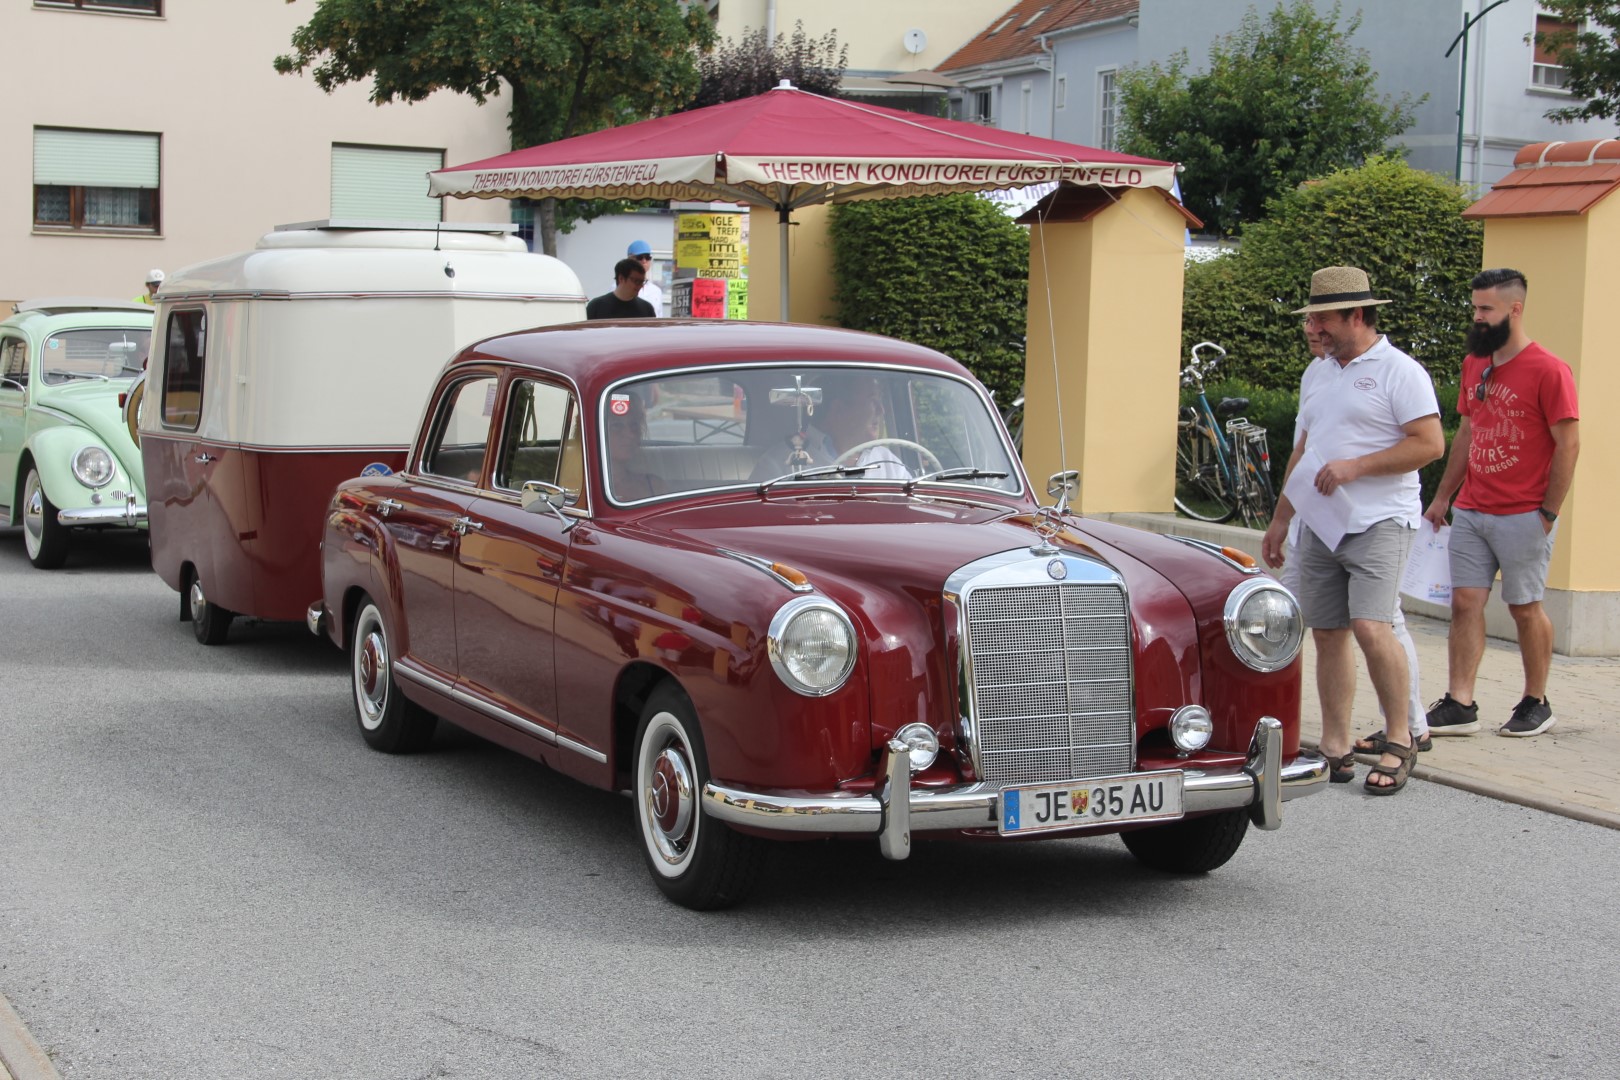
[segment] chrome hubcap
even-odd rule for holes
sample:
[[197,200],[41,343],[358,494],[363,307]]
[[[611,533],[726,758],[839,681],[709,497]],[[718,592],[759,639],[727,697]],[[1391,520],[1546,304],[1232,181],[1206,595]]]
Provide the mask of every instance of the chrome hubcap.
[[42,545],[44,528],[44,517],[43,494],[37,473],[29,472],[26,482],[23,506],[24,512],[22,521],[25,537],[25,546],[31,558],[37,556]]
[[[684,745],[674,731],[667,728],[663,731],[662,748],[643,763],[643,814],[650,844],[663,861],[672,865],[679,865],[689,856],[698,825],[694,786],[694,773]],[[650,737],[649,744],[658,745]]]
[[194,622],[200,622],[206,617],[207,609],[207,601],[200,578],[194,578],[190,586],[188,597],[191,616]]
[[386,642],[379,628],[372,624],[357,646],[355,665],[357,700],[361,710],[363,723],[370,729],[379,723],[386,703],[389,661]]

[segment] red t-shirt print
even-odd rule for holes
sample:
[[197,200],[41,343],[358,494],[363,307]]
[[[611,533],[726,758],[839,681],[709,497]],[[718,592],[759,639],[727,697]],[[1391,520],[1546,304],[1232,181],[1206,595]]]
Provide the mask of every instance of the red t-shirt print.
[[1551,425],[1578,417],[1576,390],[1570,366],[1532,341],[1506,364],[1494,369],[1486,385],[1485,401],[1476,400],[1476,389],[1491,358],[1472,356],[1465,358],[1457,411],[1471,420],[1471,443],[1464,482],[1454,505],[1459,508],[1499,515],[1533,512],[1543,502],[1555,443],[1550,432]]

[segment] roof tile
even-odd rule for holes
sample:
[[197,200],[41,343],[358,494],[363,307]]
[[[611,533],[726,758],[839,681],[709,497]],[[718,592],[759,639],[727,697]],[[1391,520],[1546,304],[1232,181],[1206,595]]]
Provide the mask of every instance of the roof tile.
[[1123,17],[1138,13],[1141,0],[1019,0],[955,53],[936,67],[937,71],[955,70],[1035,55],[1043,51],[1036,37],[1041,34]]

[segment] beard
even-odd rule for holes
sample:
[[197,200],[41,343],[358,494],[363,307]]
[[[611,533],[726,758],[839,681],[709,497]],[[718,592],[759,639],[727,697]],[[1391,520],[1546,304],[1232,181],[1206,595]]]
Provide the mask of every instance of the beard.
[[1501,322],[1494,324],[1482,321],[1475,321],[1470,327],[1467,333],[1467,345],[1470,355],[1479,356],[1490,356],[1507,344],[1510,334],[1509,320],[1505,317]]

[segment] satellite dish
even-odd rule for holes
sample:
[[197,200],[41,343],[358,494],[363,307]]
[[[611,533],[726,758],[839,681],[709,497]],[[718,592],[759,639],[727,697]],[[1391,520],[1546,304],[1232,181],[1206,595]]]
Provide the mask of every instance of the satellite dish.
[[903,36],[903,46],[907,52],[914,55],[922,52],[927,47],[927,38],[925,33],[920,29],[913,28],[906,31]]

